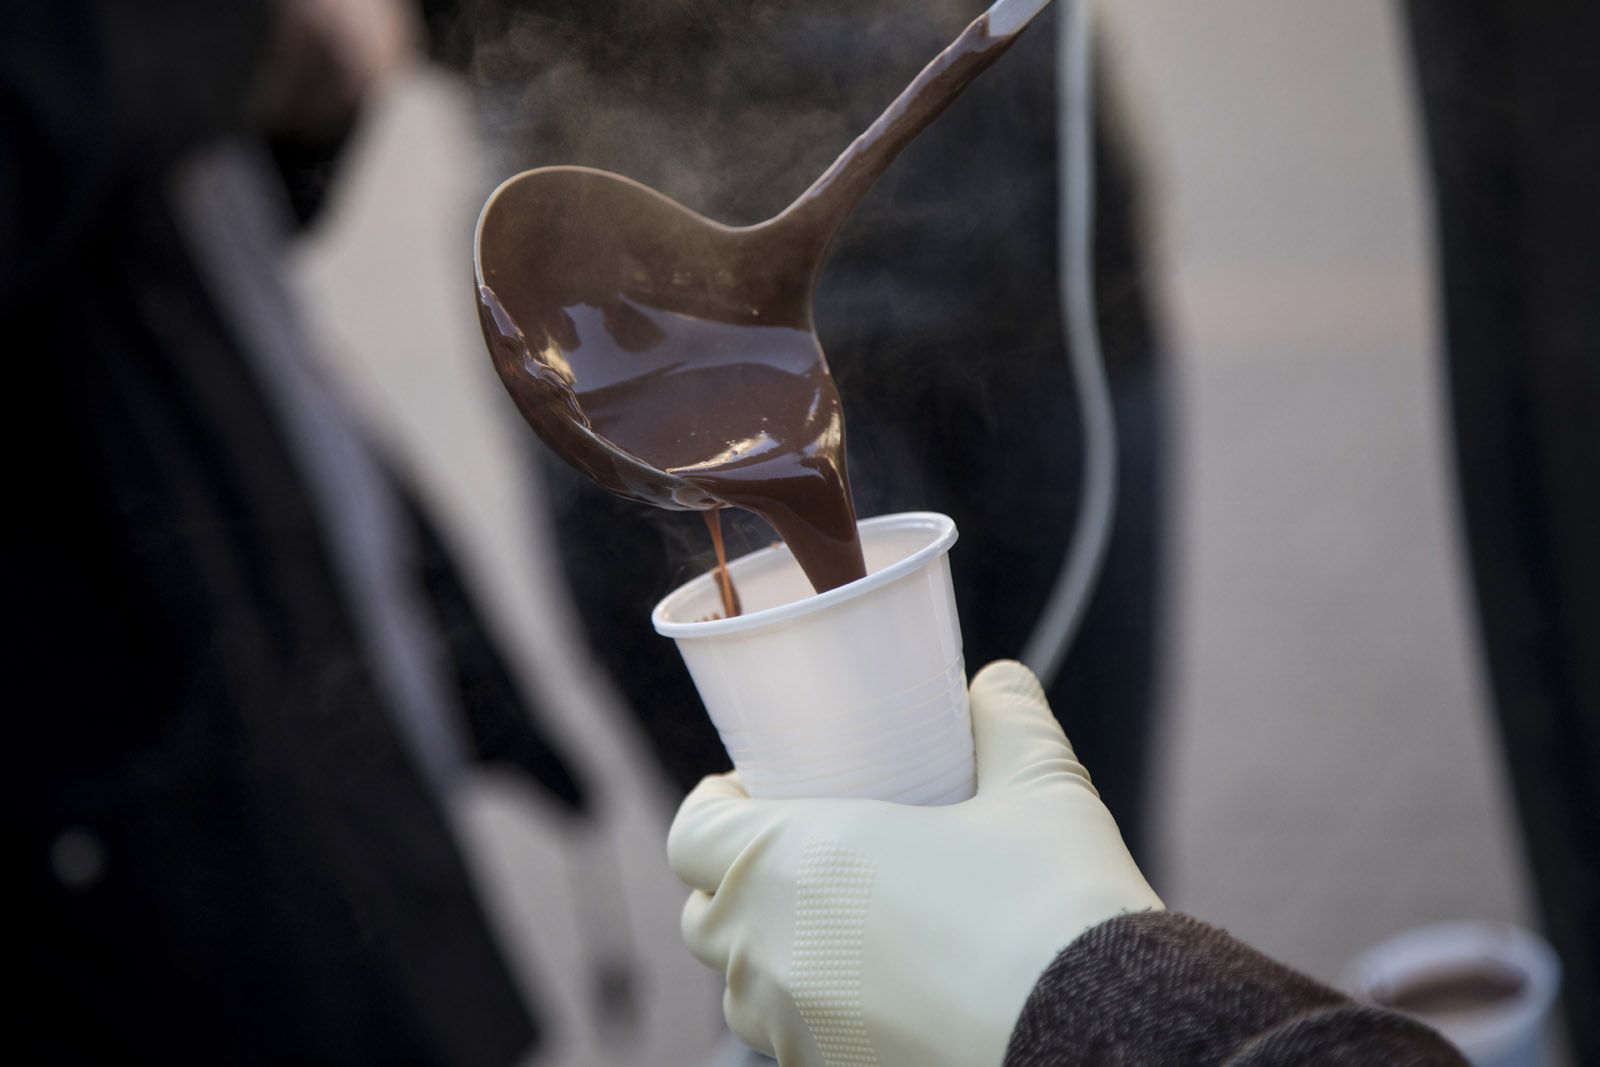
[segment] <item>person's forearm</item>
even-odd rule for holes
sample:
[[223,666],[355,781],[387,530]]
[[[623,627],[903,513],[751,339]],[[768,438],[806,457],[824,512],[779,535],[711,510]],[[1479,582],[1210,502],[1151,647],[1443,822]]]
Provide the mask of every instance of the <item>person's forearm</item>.
[[1185,916],[1168,913],[1125,915],[1091,928],[1061,952],[1041,977],[1025,1005],[1009,1043],[1003,1067],[1098,1065],[1269,1067],[1365,1062],[1421,1067],[1465,1067],[1461,1055],[1429,1028],[1399,1015],[1357,1005],[1339,993],[1273,961],[1217,929]]

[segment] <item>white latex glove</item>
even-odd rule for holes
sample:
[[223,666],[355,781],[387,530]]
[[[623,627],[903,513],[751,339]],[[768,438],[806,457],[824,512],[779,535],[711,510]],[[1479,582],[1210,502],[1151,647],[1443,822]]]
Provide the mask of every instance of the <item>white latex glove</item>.
[[998,661],[981,671],[970,687],[978,776],[977,796],[959,805],[918,807],[863,800],[758,800],[747,797],[735,773],[707,778],[684,800],[668,839],[672,869],[694,889],[683,911],[682,934],[696,957],[728,978],[723,1011],[731,1029],[753,1047],[777,1056],[782,1067],[998,1067],[1025,999],[1053,957],[1085,930],[1121,913],[1161,908],[1050,710],[1035,676],[1019,663]]

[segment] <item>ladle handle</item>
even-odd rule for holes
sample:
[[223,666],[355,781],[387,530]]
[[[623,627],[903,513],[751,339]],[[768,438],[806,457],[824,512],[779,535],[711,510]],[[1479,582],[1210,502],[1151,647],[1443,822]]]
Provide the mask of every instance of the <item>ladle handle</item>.
[[987,19],[990,33],[996,36],[1015,36],[1050,4],[1053,0],[998,0],[988,10],[983,17]]
[[883,170],[919,133],[938,117],[972,80],[1003,54],[1026,27],[1052,0],[999,0],[969,25],[956,40],[929,63],[896,99],[772,225],[806,248],[814,265],[819,266],[835,234]]

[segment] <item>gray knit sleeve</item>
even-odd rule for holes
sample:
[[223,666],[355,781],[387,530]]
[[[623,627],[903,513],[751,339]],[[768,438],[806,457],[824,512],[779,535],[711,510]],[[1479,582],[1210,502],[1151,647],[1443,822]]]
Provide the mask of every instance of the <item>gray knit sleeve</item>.
[[1432,1030],[1405,1017],[1357,1005],[1335,991],[1273,961],[1217,929],[1186,916],[1153,912],[1121,916],[1089,930],[1058,955],[1036,984],[1013,1031],[1003,1067],[1101,1067],[1183,1065],[1187,1067],[1324,1067],[1379,1063],[1401,1067],[1466,1067],[1464,1058]]

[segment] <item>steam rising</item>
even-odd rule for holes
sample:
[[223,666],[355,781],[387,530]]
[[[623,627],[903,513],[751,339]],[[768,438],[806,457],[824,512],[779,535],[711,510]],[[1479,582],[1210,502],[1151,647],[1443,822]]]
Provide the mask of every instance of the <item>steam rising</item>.
[[609,0],[559,0],[535,11],[481,3],[473,10],[470,72],[491,93],[490,142],[513,150],[513,169],[568,162],[613,170],[642,181],[714,218],[734,224],[753,223],[778,212],[803,190],[983,4],[972,0],[923,0],[916,5],[865,0]]

